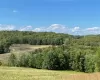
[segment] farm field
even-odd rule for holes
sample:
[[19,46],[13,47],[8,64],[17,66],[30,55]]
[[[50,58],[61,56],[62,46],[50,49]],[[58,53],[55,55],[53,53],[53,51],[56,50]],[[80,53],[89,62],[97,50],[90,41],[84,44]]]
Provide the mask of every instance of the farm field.
[[46,70],[36,69],[28,68],[14,67],[2,67],[1,65],[0,70],[0,80],[100,80],[100,73],[88,73],[90,74],[85,73],[70,71],[58,71]]

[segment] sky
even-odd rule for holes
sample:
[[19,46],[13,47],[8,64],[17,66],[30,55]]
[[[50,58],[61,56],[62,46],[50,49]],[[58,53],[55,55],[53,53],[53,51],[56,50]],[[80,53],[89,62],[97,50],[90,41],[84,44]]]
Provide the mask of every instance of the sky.
[[76,35],[81,35],[96,34],[100,34],[100,0],[0,0],[0,30],[12,30],[27,31],[31,31],[42,32],[46,31],[51,32],[49,31],[60,33],[66,33]]

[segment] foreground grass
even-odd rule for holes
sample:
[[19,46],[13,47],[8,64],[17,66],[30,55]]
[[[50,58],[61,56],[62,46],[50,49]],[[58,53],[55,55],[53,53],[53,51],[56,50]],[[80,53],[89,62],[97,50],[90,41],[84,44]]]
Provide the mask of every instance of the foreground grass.
[[100,74],[98,73],[88,74],[82,73],[71,71],[57,71],[43,70],[29,68],[25,68],[11,67],[0,67],[0,80],[100,80]]

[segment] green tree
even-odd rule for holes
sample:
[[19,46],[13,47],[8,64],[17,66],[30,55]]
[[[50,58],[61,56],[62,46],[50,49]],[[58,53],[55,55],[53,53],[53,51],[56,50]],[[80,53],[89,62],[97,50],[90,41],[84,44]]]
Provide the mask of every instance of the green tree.
[[29,67],[29,63],[28,65],[29,60],[29,56],[26,54],[21,54],[19,58],[18,66],[25,67]]
[[96,52],[96,71],[99,71],[100,73],[100,48],[98,48]]
[[91,54],[87,54],[85,57],[85,64],[84,62],[85,66],[84,64],[85,68],[85,72],[94,72],[95,70],[95,57],[96,59],[95,55]]
[[52,51],[49,51],[45,56],[43,63],[43,66],[42,67],[46,69],[52,70],[56,70],[59,69],[60,66],[59,61],[58,55]]
[[8,65],[11,66],[17,66],[17,58],[15,54],[13,53],[11,53],[11,54],[8,61]]
[[43,59],[43,55],[41,53],[37,53],[36,55],[35,53],[35,67],[39,69],[43,68],[42,67]]

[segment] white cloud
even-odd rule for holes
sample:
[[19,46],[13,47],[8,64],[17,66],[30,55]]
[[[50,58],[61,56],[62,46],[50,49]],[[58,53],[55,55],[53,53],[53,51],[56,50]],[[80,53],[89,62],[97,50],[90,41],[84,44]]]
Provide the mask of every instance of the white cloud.
[[91,27],[93,28],[88,28],[85,30],[92,31],[96,31],[100,29],[99,27]]
[[40,32],[45,32],[43,31],[50,32],[62,33],[66,33],[76,35],[82,35],[95,34],[100,34],[100,27],[92,27],[88,28],[74,27],[75,28],[66,27],[65,25],[57,24],[52,24],[51,26],[47,27],[40,27],[33,29],[33,31]]
[[41,31],[52,32],[62,33],[66,33],[67,29],[68,28],[63,25],[59,24],[52,24],[51,26],[47,27],[34,28],[36,29],[32,30],[37,32]]
[[49,29],[47,30],[55,30],[60,29],[64,29],[67,28],[63,25],[59,24],[53,24],[47,28]]
[[36,28],[32,31],[40,32],[38,31],[42,31],[42,29],[40,28]]
[[100,34],[100,27],[91,27],[87,28],[84,30],[85,34]]
[[15,26],[13,25],[4,25],[0,24],[0,30],[14,30],[15,28]]
[[[61,33],[65,33],[77,35],[82,35],[83,32],[82,31],[80,28],[80,27],[69,28],[64,25],[58,24],[52,24],[51,26],[47,27],[40,27],[33,29],[33,31],[40,32],[45,32],[43,31],[48,32],[52,32]],[[79,33],[82,32],[81,34]]]
[[19,31],[31,31],[32,30],[32,26],[27,26],[20,28]]
[[13,10],[13,13],[17,13],[18,11],[17,10]]
[[72,32],[76,32],[80,30],[80,27],[74,27],[72,30]]

